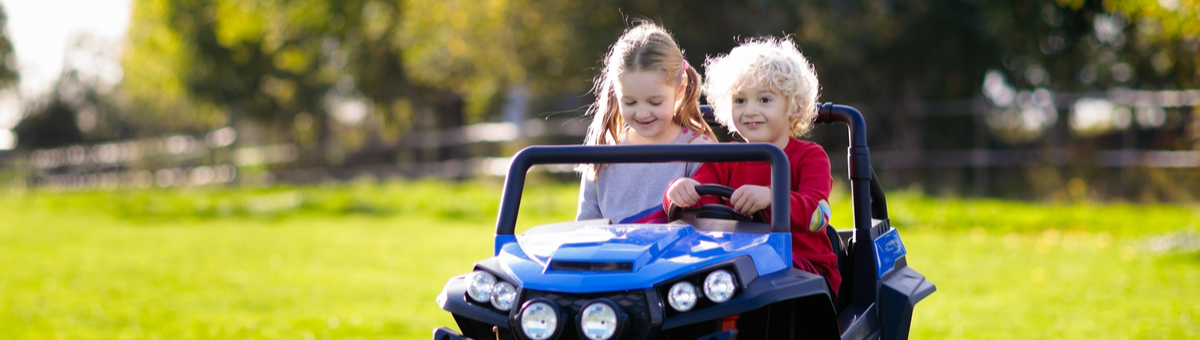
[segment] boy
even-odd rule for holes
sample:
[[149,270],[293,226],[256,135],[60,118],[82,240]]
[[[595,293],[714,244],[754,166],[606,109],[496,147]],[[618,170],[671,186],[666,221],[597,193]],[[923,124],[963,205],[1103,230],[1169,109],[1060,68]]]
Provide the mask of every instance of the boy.
[[[828,223],[830,209],[827,201],[832,185],[829,157],[818,144],[793,139],[808,132],[816,115],[817,79],[812,67],[790,39],[763,38],[750,40],[735,48],[727,55],[709,59],[706,64],[708,82],[703,89],[709,103],[713,105],[717,121],[740,135],[748,142],[772,143],[781,148],[789,158],[791,168],[790,199],[791,208],[792,258],[794,267],[823,276],[836,294],[841,280],[830,242],[823,229]],[[707,163],[701,166],[691,178],[678,178],[670,184],[664,196],[664,207],[672,203],[682,207],[690,207],[700,203],[717,203],[715,198],[707,197],[702,200],[693,187],[699,184],[722,184],[736,189],[729,202],[735,210],[748,215],[759,210],[770,209],[770,165],[760,162],[739,162],[735,163]]]

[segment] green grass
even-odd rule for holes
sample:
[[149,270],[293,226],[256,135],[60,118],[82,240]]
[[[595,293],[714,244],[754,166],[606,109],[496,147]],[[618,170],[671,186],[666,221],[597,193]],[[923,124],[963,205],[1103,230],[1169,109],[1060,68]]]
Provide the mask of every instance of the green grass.
[[[436,306],[434,298],[448,278],[469,270],[471,263],[490,256],[494,218],[501,185],[493,182],[361,182],[344,185],[250,189],[68,193],[27,192],[0,197],[0,339],[198,339],[261,338],[310,339],[422,339],[439,325],[454,326],[451,317]],[[900,192],[889,195],[890,212],[908,247],[910,264],[938,285],[938,292],[916,306],[912,338],[1200,338],[1200,244],[1200,208],[1188,206],[1101,205],[1097,204],[1048,205],[986,200],[937,199]],[[573,184],[531,185],[522,208],[521,228],[573,217],[576,190]],[[842,192],[834,195],[835,226],[849,228],[849,209]]]

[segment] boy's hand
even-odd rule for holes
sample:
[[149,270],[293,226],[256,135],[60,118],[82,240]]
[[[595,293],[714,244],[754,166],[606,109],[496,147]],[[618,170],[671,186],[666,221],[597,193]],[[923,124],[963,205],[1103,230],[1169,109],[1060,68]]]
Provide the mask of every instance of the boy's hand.
[[700,199],[700,196],[694,187],[700,183],[690,178],[682,178],[672,183],[668,190],[667,197],[672,203],[680,207],[690,207],[698,203]]
[[771,192],[768,187],[753,185],[745,185],[735,190],[730,200],[735,210],[746,215],[750,215],[757,211],[762,210],[770,206],[771,200]]

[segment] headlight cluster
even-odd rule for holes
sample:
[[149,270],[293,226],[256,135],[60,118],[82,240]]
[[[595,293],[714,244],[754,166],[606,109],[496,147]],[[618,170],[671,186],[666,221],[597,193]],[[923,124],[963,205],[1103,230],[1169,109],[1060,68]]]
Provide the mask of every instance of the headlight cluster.
[[[717,270],[708,274],[704,281],[703,286],[704,296],[714,303],[722,303],[730,300],[733,296],[736,290],[736,285],[733,275],[729,272],[725,270]],[[696,287],[690,282],[686,281],[680,281],[671,286],[667,295],[668,304],[674,309],[679,312],[685,312],[690,310],[696,306],[699,295],[696,291]]]
[[516,289],[512,284],[502,281],[497,281],[494,275],[485,271],[477,270],[470,274],[468,285],[467,292],[471,299],[477,302],[482,303],[490,302],[496,309],[503,311],[507,311],[511,309],[516,296]]
[[[616,303],[606,299],[597,299],[587,302],[581,310],[576,320],[579,333],[584,339],[597,340],[605,340],[612,339],[618,336],[622,328],[623,319],[620,308]],[[543,298],[537,298],[526,302],[520,311],[517,322],[521,332],[526,338],[534,340],[544,340],[556,337],[562,328],[565,316],[553,301]]]

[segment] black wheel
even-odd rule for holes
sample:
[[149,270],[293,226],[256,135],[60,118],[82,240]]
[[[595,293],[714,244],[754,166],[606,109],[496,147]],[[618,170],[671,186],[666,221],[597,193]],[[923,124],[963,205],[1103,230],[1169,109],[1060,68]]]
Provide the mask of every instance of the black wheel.
[[[769,223],[763,210],[756,211],[751,216],[747,216],[738,212],[729,206],[721,204],[707,204],[692,208],[683,208],[672,203],[668,206],[667,213],[669,220],[676,220],[689,215],[702,218],[711,218],[742,221],[750,221],[764,224]],[[735,190],[727,186],[714,184],[702,184],[694,186],[697,193],[702,196],[716,196],[729,200],[732,196]]]

